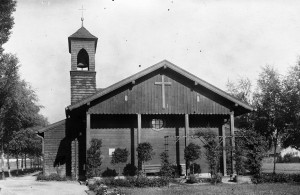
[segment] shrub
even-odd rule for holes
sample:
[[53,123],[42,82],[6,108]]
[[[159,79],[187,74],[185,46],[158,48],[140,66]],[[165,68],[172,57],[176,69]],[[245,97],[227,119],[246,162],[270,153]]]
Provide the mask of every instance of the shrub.
[[101,171],[100,167],[102,163],[101,160],[101,153],[102,141],[98,139],[94,139],[94,137],[91,141],[91,145],[89,149],[87,151],[87,170],[86,174],[88,178],[99,176],[101,175]]
[[161,160],[161,164],[160,175],[167,178],[171,178],[174,177],[174,168],[170,162],[169,159],[169,154],[165,151],[166,152],[162,152],[160,155]]
[[66,181],[67,179],[66,177],[62,177],[60,176],[56,173],[55,173],[48,175],[43,175],[42,173],[37,176],[37,180],[39,181],[43,180],[44,181]]
[[296,183],[300,182],[300,174],[287,174],[281,173],[277,174],[269,173],[263,173],[259,175],[254,175],[252,178],[252,182],[256,184],[261,183],[290,183],[294,182]]
[[114,177],[118,175],[115,169],[109,169],[107,166],[107,169],[102,173],[102,177]]
[[216,185],[217,183],[221,183],[222,181],[222,174],[220,173],[216,173],[218,174],[212,175],[211,182],[212,184]]
[[283,156],[283,157],[279,155],[276,162],[279,163],[298,163],[300,162],[300,158],[299,156],[295,156],[295,153],[291,153],[293,152],[289,153],[288,153]]
[[141,177],[134,178],[136,177],[127,177],[124,179],[105,178],[92,184],[89,184],[88,186],[90,190],[95,191],[101,184],[103,187],[103,184],[107,186],[114,187],[137,187],[141,188],[146,187],[160,187],[167,186],[169,182],[169,180],[165,178],[161,177],[160,178],[156,178],[148,179],[150,178],[139,176]]
[[169,179],[161,177],[159,178],[154,178],[150,179],[146,177],[138,177],[138,179],[137,177],[135,181],[134,179],[134,186],[137,187],[141,187],[139,188],[146,187],[160,187],[167,186],[169,183]]
[[123,175],[126,176],[133,176],[137,174],[137,167],[134,165],[130,163],[128,165],[127,163],[123,170]]
[[174,178],[175,177],[177,178],[180,177],[182,172],[182,168],[181,165],[172,165],[173,171]]
[[187,183],[191,184],[195,183],[199,183],[198,182],[195,176],[193,175],[191,175],[186,182]]
[[240,130],[239,133],[242,143],[241,147],[246,151],[245,158],[246,156],[245,164],[245,168],[250,171],[251,175],[260,175],[261,173],[262,161],[265,156],[266,151],[267,147],[267,143],[264,138],[264,137],[260,135],[252,130]]
[[246,161],[245,154],[246,149],[244,147],[245,144],[244,143],[245,140],[238,137],[235,140],[236,143],[234,152],[233,157],[235,161],[235,166],[236,174],[239,175],[244,175],[246,173],[245,166]]
[[107,186],[101,185],[97,186],[93,191],[94,191],[96,195],[107,195]]

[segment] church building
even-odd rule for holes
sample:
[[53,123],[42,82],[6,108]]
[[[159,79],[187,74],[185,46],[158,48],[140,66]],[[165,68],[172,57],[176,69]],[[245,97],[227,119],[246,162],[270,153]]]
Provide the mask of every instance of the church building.
[[[86,173],[86,153],[92,138],[102,139],[102,167],[103,171],[107,168],[118,169],[111,164],[111,155],[116,148],[125,148],[131,153],[127,162],[137,166],[137,157],[136,148],[139,143],[148,142],[152,145],[155,153],[152,160],[145,163],[145,166],[160,167],[160,154],[165,150],[169,151],[170,160],[177,165],[181,165],[183,175],[185,167],[184,152],[185,147],[191,142],[203,145],[199,139],[194,139],[192,135],[197,131],[214,131],[226,145],[226,137],[233,140],[234,130],[234,117],[251,112],[253,108],[203,80],[168,61],[164,60],[108,87],[100,89],[96,87],[95,55],[97,47],[98,38],[91,33],[83,26],[68,38],[69,53],[71,54],[70,76],[71,84],[71,104],[65,108],[65,119],[52,124],[39,130],[38,134],[43,136],[44,174],[57,173],[61,175],[79,178],[84,178]],[[202,146],[202,157],[197,162],[201,167],[202,173],[208,173],[209,171]],[[226,152],[223,150],[221,165],[222,172],[226,176]]]

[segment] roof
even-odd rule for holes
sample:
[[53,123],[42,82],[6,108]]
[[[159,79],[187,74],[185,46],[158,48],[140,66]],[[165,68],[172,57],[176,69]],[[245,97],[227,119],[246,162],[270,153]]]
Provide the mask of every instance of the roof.
[[200,85],[208,89],[239,106],[240,106],[249,111],[249,112],[254,110],[251,106],[239,100],[218,88],[197,77],[181,68],[166,60],[164,60],[160,62],[131,76],[120,81],[100,91],[97,91],[95,94],[88,97],[74,104],[70,105],[65,109],[68,110],[72,110],[80,107],[84,105],[105,95],[138,79],[161,68],[168,68],[182,75]]
[[98,38],[90,33],[86,28],[82,26],[80,29],[79,29],[74,33],[70,36],[68,38],[69,49],[69,53],[71,53],[71,40],[81,39],[90,40],[95,40],[95,50],[96,52],[97,42]]
[[67,119],[64,119],[62,120],[47,126],[43,128],[38,130],[37,133],[42,133],[57,127],[58,126],[65,124],[66,120]]

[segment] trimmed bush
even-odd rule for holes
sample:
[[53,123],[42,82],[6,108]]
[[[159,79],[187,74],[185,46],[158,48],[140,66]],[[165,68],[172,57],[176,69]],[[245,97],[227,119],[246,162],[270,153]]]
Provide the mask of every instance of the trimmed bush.
[[139,174],[142,173],[142,167],[143,163],[148,161],[151,160],[155,153],[153,151],[152,145],[148,142],[142,142],[144,143],[139,143],[137,148],[136,148],[138,160],[138,168]]
[[168,178],[173,178],[174,176],[174,169],[172,165],[169,160],[169,156],[168,152],[165,151],[160,154],[161,162],[160,176]]
[[86,174],[87,178],[95,177],[100,176],[101,172],[101,168],[100,167],[102,163],[101,154],[102,141],[98,139],[93,138],[91,141],[91,145],[89,149],[87,151],[87,172]]
[[114,177],[118,175],[115,169],[109,169],[107,166],[107,169],[102,173],[102,177]]
[[135,176],[137,173],[137,168],[136,166],[131,164],[130,162],[128,165],[127,163],[123,170],[123,175],[126,176]]

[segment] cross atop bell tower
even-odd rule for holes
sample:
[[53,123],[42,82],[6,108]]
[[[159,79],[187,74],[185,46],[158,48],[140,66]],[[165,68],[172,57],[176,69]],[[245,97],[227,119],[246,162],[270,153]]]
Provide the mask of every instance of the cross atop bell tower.
[[71,69],[70,73],[71,81],[71,105],[81,100],[86,96],[93,95],[96,91],[96,83],[95,60],[95,56],[97,45],[98,38],[91,34],[83,25],[83,16],[82,19],[82,27],[75,32],[75,33],[68,37],[69,52],[71,55]]
[[78,10],[82,11],[81,22],[82,20],[82,28],[83,26],[83,20],[84,22],[83,11],[86,9],[83,8],[83,4],[81,9]]

